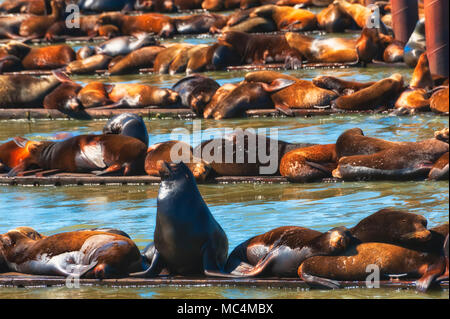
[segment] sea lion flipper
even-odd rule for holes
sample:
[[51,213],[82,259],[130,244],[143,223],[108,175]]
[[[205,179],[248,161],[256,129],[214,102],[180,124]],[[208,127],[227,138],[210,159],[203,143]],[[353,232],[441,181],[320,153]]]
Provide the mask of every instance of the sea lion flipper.
[[156,277],[161,271],[164,267],[164,263],[162,259],[160,254],[156,248],[154,251],[153,258],[150,265],[148,269],[142,272],[134,273],[132,273],[128,276],[132,277],[137,278],[149,278]]
[[289,106],[285,104],[275,104],[275,108],[282,113],[287,116],[294,116],[294,114]]
[[304,273],[302,273],[301,278],[306,283],[313,288],[328,289],[337,289],[341,288],[341,286],[339,282],[333,280],[315,276]]

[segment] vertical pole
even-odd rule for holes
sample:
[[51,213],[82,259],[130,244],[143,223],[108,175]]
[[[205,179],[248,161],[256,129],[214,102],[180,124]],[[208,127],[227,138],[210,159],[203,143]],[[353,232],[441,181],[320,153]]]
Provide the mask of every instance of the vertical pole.
[[406,44],[414,30],[416,24],[418,20],[418,0],[391,0],[391,8],[393,28],[395,39],[399,41],[404,44]]
[[449,76],[449,0],[424,0],[425,20],[425,29],[427,54],[430,66],[431,73],[447,77]]

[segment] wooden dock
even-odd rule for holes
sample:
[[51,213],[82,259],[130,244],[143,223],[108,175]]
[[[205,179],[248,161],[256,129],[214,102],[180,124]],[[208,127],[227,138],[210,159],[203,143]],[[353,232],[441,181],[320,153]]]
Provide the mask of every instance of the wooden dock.
[[[96,280],[98,279],[79,279],[80,286],[122,287],[148,287],[179,286],[185,287],[189,286],[238,287],[252,288],[256,287],[265,288],[277,288],[306,289],[310,288],[304,281],[294,278],[262,278],[240,279],[231,279],[200,277],[185,277],[178,276],[174,277],[162,277],[147,279],[132,278],[112,279]],[[46,287],[65,286],[67,281],[65,277],[27,275],[15,273],[5,273],[0,276],[0,287]],[[415,281],[390,280],[380,281],[380,288],[405,289],[415,289]],[[366,288],[366,282],[362,281],[342,281],[340,283],[343,288]],[[440,283],[441,289],[449,289],[449,283],[446,281]]]

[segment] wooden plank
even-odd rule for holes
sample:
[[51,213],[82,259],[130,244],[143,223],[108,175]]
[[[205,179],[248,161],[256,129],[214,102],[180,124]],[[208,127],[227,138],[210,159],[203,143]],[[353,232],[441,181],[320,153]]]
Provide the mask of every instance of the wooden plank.
[[[235,279],[226,279],[220,278],[168,276],[148,279],[132,278],[110,279],[99,280],[95,279],[79,279],[80,286],[127,287],[174,286],[221,286],[244,287],[250,288],[254,287],[271,288],[299,288],[306,289],[310,287],[302,280],[295,278],[257,278]],[[26,275],[14,273],[10,273],[0,275],[0,287],[43,287],[62,286],[66,285],[66,278],[54,276],[42,276]],[[380,281],[380,288],[390,288],[394,289],[407,288],[415,288],[415,281]],[[365,288],[367,284],[363,281],[342,281],[340,283],[342,287]],[[439,283],[442,289],[448,289],[449,285],[448,281]]]

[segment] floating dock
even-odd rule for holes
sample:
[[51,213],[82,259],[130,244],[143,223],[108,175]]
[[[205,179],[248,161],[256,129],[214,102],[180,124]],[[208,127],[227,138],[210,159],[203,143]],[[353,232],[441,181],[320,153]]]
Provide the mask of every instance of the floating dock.
[[[294,278],[263,278],[241,279],[232,279],[197,277],[185,277],[178,276],[174,277],[163,277],[147,279],[131,278],[97,280],[99,279],[79,279],[80,286],[124,287],[150,287],[175,286],[190,287],[194,286],[237,287],[254,288],[252,287],[271,288],[308,289],[310,288],[304,281]],[[15,273],[8,273],[0,275],[0,287],[46,287],[65,286],[67,281],[65,277],[27,275]],[[379,281],[380,288],[405,289],[416,289],[415,281],[391,280]],[[340,281],[342,288],[366,288],[366,282],[362,281]],[[440,289],[449,289],[449,281],[440,282]]]

